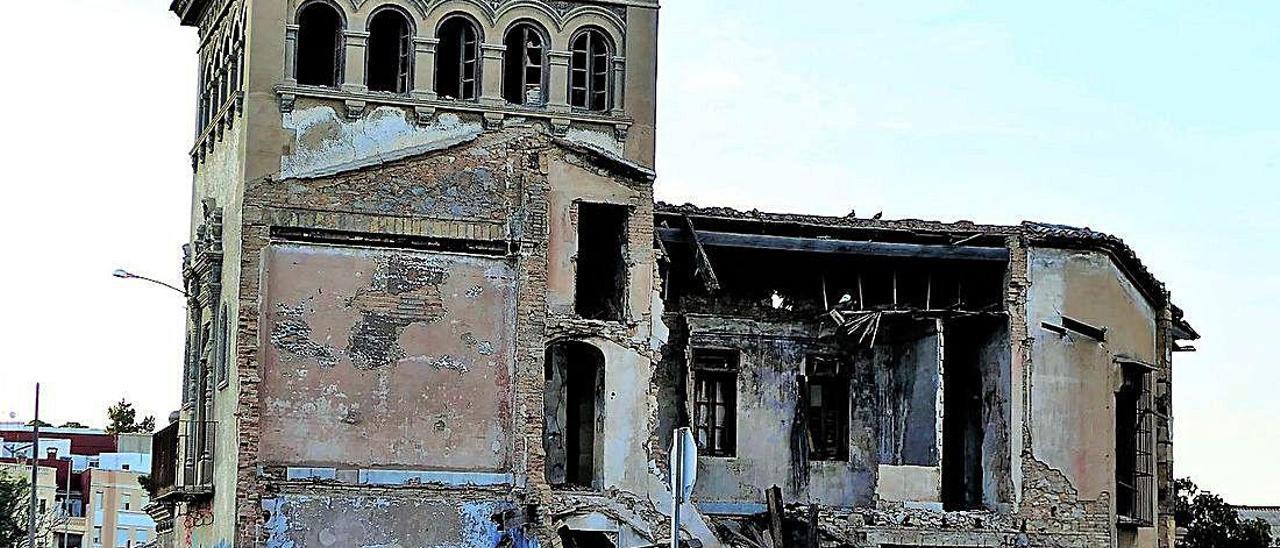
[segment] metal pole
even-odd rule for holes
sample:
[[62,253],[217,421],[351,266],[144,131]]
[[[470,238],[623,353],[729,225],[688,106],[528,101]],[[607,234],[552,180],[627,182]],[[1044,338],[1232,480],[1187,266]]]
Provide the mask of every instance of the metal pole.
[[70,487],[73,461],[67,456],[68,473],[65,484],[66,486],[63,504],[63,539],[62,548],[67,548],[69,545],[69,528],[70,508]]
[[39,411],[40,383],[36,383],[33,427],[33,441],[31,449],[31,485],[29,505],[29,521],[28,526],[29,548],[36,548],[36,524],[37,494],[39,463],[37,456],[39,449],[39,428],[40,424]]
[[675,432],[674,456],[672,460],[673,492],[673,499],[670,548],[679,548],[680,516],[680,510],[683,487],[683,459],[684,444],[678,428]]

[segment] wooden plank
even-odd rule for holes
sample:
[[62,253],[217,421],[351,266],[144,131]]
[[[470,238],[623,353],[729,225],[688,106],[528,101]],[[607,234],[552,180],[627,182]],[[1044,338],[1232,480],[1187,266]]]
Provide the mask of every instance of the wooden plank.
[[770,533],[774,546],[780,548],[785,546],[782,521],[783,509],[781,490],[778,486],[774,485],[766,491],[769,520]]

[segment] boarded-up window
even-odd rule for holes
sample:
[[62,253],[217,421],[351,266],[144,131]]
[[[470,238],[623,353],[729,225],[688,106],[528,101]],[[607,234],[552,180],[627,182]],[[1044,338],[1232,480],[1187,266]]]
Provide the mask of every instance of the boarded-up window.
[[736,454],[737,353],[731,351],[695,350],[693,366],[694,400],[693,416],[695,437],[702,454],[707,456],[730,457]]

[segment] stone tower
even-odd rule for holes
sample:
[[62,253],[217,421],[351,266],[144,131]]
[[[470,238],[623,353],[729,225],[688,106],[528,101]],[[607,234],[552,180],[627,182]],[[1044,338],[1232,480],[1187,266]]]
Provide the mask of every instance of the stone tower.
[[[655,495],[648,507],[660,506],[664,490],[657,475],[633,476],[629,455],[642,454],[648,438],[592,443],[590,425],[560,436],[568,395],[605,390],[651,374],[655,357],[649,346],[653,284],[653,182],[658,4],[654,0],[173,0],[170,10],[199,33],[199,81],[190,244],[183,249],[189,308],[182,411],[156,438],[155,505],[162,541],[172,546],[519,546],[554,543],[557,529],[579,529],[630,545],[643,534],[619,516],[575,525],[555,520],[555,509],[574,502],[576,489],[594,497],[614,486]],[[595,393],[594,423],[644,419],[610,414],[604,393]],[[645,395],[615,392],[609,397],[649,406]],[[632,518],[648,529],[657,517]]]

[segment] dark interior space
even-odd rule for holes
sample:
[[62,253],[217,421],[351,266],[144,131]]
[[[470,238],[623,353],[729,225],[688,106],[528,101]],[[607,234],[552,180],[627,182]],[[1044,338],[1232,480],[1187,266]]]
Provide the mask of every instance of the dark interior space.
[[625,251],[628,209],[624,206],[583,202],[578,204],[578,247],[575,283],[575,312],[583,318],[601,320],[622,320],[625,303],[626,277]]
[[548,482],[552,484],[588,488],[594,487],[596,482],[596,464],[601,452],[597,440],[603,402],[603,384],[604,358],[602,353],[592,345],[578,341],[560,341],[549,346],[546,354],[545,431],[544,442],[547,452],[547,468]]
[[610,539],[606,533],[598,531],[574,531],[567,528],[562,528],[559,532],[560,539],[565,548],[614,548],[615,544]]
[[394,9],[384,9],[377,12],[370,20],[367,57],[367,86],[370,91],[401,93],[407,93],[411,86],[411,70],[413,49],[411,25],[405,15]]
[[298,38],[296,60],[296,78],[299,84],[334,87],[338,85],[339,73],[339,63],[342,53],[341,27],[342,23],[340,16],[332,7],[322,2],[313,2],[302,10],[298,16]]
[[944,354],[942,493],[944,508],[948,510],[980,509],[983,504],[983,469],[984,411],[983,347],[988,343],[991,332],[991,322],[967,321],[950,321],[945,326],[946,345]]
[[752,314],[766,312],[775,317],[781,315],[807,319],[838,305],[849,310],[912,310],[940,312],[969,311],[999,311],[1003,305],[1004,262],[989,261],[888,257],[859,254],[823,253],[709,245],[703,246],[720,288],[713,294],[709,292],[700,272],[696,246],[684,241],[663,242],[670,258],[663,288],[669,311],[674,306],[707,313]]
[[445,21],[441,26],[439,32],[439,43],[437,47],[435,92],[441,99],[473,100],[477,98],[478,71],[478,34],[474,25],[467,18],[456,16]]
[[806,403],[804,407],[809,460],[847,461],[849,449],[850,379],[850,367],[842,360],[828,356],[808,356],[806,360],[806,368],[802,390]]
[[507,33],[505,40],[503,94],[507,102],[518,105],[537,106],[545,104],[544,60],[545,62],[544,48],[545,40],[542,33],[530,24],[520,24]]

